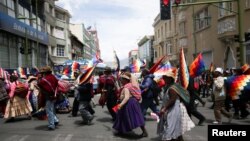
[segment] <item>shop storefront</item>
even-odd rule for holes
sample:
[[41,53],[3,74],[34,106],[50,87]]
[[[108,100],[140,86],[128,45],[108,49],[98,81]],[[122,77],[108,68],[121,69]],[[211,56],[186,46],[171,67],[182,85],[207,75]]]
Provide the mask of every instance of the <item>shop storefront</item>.
[[[5,68],[9,68],[13,69],[19,67],[33,67],[38,66],[36,67],[48,65],[47,64],[48,56],[48,47],[47,49],[48,41],[48,37],[47,33],[42,32],[38,31],[34,28],[26,24],[21,22],[17,19],[11,17],[5,14],[0,12],[0,67]],[[27,47],[27,53],[22,51],[22,50],[26,50]]]

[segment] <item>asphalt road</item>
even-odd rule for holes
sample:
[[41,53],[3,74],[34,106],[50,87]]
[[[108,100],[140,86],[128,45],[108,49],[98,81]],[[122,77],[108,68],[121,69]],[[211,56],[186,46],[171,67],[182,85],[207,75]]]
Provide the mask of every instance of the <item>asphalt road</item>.
[[[135,135],[141,133],[140,129],[133,130],[135,131],[125,136],[116,136],[113,134],[112,123],[111,118],[107,111],[106,107],[103,108],[98,105],[94,108],[96,112],[94,120],[92,125],[85,125],[81,124],[81,116],[71,117],[70,114],[58,114],[60,121],[59,126],[53,131],[47,131],[47,121],[33,118],[30,121],[24,118],[20,118],[13,122],[5,123],[3,119],[0,119],[0,141],[112,141],[135,140],[152,141],[156,141],[160,140],[156,133],[157,122],[151,117],[147,115],[146,127],[150,135],[146,138],[139,138]],[[207,102],[206,106],[204,107],[199,106],[198,109],[206,116],[207,120],[203,126],[197,126],[190,131],[185,133],[184,138],[185,141],[207,141],[207,125],[212,123],[214,119],[213,110],[209,109],[211,103]],[[250,124],[250,120],[248,116],[248,119],[240,120],[233,120],[231,124]],[[228,118],[223,118],[223,124],[226,124]],[[197,125],[198,121],[196,118],[193,118],[194,123]],[[98,97],[97,95],[94,100],[97,101]]]

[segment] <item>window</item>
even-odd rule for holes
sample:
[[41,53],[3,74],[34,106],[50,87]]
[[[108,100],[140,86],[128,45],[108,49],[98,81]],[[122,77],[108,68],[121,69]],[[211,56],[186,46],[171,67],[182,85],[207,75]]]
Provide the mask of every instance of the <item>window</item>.
[[49,5],[49,12],[54,18],[55,13],[54,15],[54,10],[53,6]]
[[19,21],[24,22],[25,22],[25,19],[22,19],[25,17],[24,13],[24,9],[19,3],[18,8],[18,15],[19,17],[17,18],[20,18]]
[[[225,10],[222,8],[225,8],[225,3],[219,3],[219,17],[221,17],[225,16]],[[221,7],[221,8],[220,9],[220,7]]]
[[160,37],[160,29],[158,29],[158,40]]
[[179,31],[180,29],[179,33],[180,31],[180,36],[185,36],[186,34],[186,22],[181,22],[179,25]]
[[44,2],[44,8],[46,12],[49,12],[49,3],[48,2]]
[[24,16],[24,8],[19,4],[18,6],[19,10],[18,8],[19,11],[19,15]]
[[62,45],[57,45],[57,56],[64,56],[64,46]]
[[161,26],[161,38],[163,38],[163,26]]
[[10,9],[14,10],[14,0],[7,0],[7,7]]
[[203,29],[207,27],[211,24],[210,21],[209,13],[208,12],[208,8],[206,8],[204,9],[198,13],[196,14],[195,19],[196,23],[195,21],[195,29],[196,31],[199,30]]
[[65,30],[61,27],[56,27],[56,30],[63,31]]
[[41,31],[41,20],[38,16],[37,20],[38,24],[38,30]]
[[55,27],[54,34],[54,35],[56,38],[65,39],[64,33],[64,29],[60,27]]
[[171,20],[169,20],[169,30],[172,31],[173,29],[171,27]]
[[157,51],[155,51],[154,57],[157,58]]
[[171,55],[172,53],[172,45],[169,43],[166,44],[167,50],[167,55]]
[[229,2],[225,3],[219,3],[218,7],[219,5],[218,10],[219,8],[219,18],[222,17],[227,16],[225,15],[229,15],[233,13],[232,10],[233,12],[233,3],[232,2]]
[[52,26],[50,26],[50,34],[54,36],[54,27]]
[[232,2],[228,2],[227,5],[228,11],[229,9],[228,14],[232,14],[233,12],[232,13],[233,9],[233,3]]
[[165,32],[166,34],[168,30],[167,27],[167,21],[165,24]]
[[65,20],[64,15],[60,13],[57,11],[56,14],[56,18],[64,21]]
[[46,27],[47,27],[47,32],[50,36],[51,35],[50,26],[48,23]]
[[15,18],[15,11],[14,0],[7,0],[8,14],[10,16],[14,18]]
[[6,0],[0,0],[0,4],[1,3],[6,6]]
[[246,0],[246,8],[250,8],[250,0]]
[[30,25],[30,22],[29,17],[30,19],[29,15],[29,11],[26,9],[24,9],[24,14],[27,19],[25,21],[26,24]]
[[55,47],[53,46],[51,46],[51,54],[54,55],[55,55]]
[[[36,24],[37,26],[36,20],[34,20],[30,21],[34,24],[32,26],[34,27],[32,28],[36,28]],[[32,13],[32,18],[35,19],[36,19],[36,15]]]

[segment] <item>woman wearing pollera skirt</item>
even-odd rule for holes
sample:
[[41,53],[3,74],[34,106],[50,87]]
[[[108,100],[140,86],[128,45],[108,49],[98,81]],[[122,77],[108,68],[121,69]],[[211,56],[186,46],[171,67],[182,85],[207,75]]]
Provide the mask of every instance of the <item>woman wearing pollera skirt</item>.
[[123,88],[121,92],[120,99],[121,103],[119,104],[118,105],[117,117],[114,123],[113,127],[118,133],[119,134],[123,134],[129,132],[138,127],[140,127],[142,131],[141,137],[146,137],[149,135],[148,134],[145,128],[145,123],[141,110],[138,100],[140,99],[140,89],[132,84],[131,81],[131,74],[127,72],[122,75],[121,76],[121,82],[124,87]]

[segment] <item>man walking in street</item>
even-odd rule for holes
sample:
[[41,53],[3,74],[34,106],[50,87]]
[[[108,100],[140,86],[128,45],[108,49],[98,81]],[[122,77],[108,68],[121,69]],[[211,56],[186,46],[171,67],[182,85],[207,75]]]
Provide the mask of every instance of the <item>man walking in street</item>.
[[40,87],[41,91],[42,94],[45,99],[45,105],[46,113],[48,117],[48,130],[54,130],[56,125],[60,122],[55,114],[55,107],[56,95],[58,83],[58,81],[54,75],[53,76],[52,71],[50,67],[48,66],[45,67],[41,68],[40,72],[41,74],[41,76],[38,81],[38,86]]

